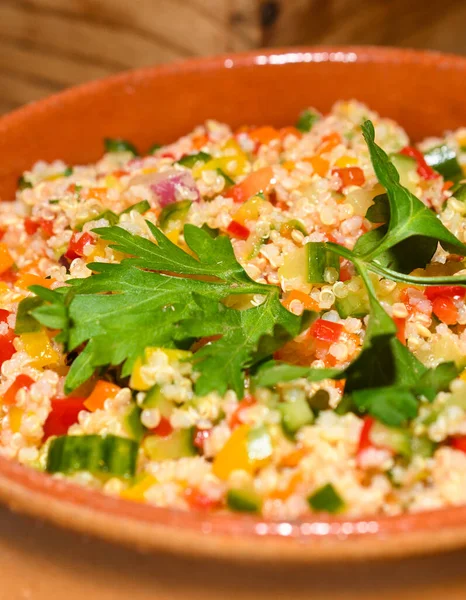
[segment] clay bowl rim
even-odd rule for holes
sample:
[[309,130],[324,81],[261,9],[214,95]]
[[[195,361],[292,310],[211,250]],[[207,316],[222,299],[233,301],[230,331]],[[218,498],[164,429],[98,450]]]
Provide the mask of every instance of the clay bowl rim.
[[[251,516],[186,512],[140,504],[109,496],[48,475],[0,456],[0,500],[14,510],[51,521],[64,528],[86,533],[147,551],[160,550],[178,554],[252,561],[304,562],[388,558],[448,550],[466,546],[466,505],[402,515],[360,518],[336,518],[321,516],[293,521],[275,521]],[[182,77],[184,72],[242,67],[260,68],[264,65],[278,65],[293,62],[357,62],[399,64],[429,64],[434,69],[451,69],[466,73],[466,57],[432,51],[366,46],[313,46],[260,50],[179,61],[166,65],[136,69],[77,86],[20,108],[0,118],[0,131],[13,128],[19,123],[43,111],[53,110],[57,103],[79,102],[80,97],[91,95],[96,90],[121,82],[131,83],[169,73]]]

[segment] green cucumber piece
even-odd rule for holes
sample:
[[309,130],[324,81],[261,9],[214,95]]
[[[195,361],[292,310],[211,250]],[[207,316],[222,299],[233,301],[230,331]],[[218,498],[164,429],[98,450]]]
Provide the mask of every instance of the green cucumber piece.
[[251,490],[239,489],[230,489],[227,493],[226,501],[228,508],[233,511],[238,512],[259,513],[262,505],[262,500],[258,494]]
[[294,401],[282,403],[278,407],[281,414],[281,422],[284,433],[289,437],[294,438],[295,434],[302,427],[311,424],[314,420],[314,415],[305,398],[303,397],[296,397]]
[[273,449],[270,434],[265,426],[259,426],[249,431],[247,438],[247,450],[248,456],[251,461],[260,461],[268,458],[272,455]]
[[335,489],[332,484],[326,484],[317,490],[311,495],[308,498],[308,502],[312,510],[316,512],[325,512],[333,514],[341,511],[345,505],[343,500]]
[[37,332],[41,330],[43,326],[29,313],[43,304],[43,300],[38,297],[34,296],[32,297],[28,297],[24,299],[19,303],[17,313],[15,328],[15,333],[19,334]]
[[180,158],[176,163],[189,168],[193,168],[196,164],[196,163],[200,162],[204,164],[212,159],[211,155],[202,151],[195,154],[186,155]]
[[158,150],[162,148],[162,145],[155,143],[149,148],[148,153],[149,154],[153,154]]
[[165,397],[161,391],[160,386],[156,385],[147,392],[143,402],[143,408],[157,408],[162,416],[168,419],[173,411],[174,406],[173,402]]
[[353,317],[358,318],[362,318],[370,313],[370,307],[368,295],[365,289],[361,288],[358,292],[354,292],[348,291],[348,296],[341,298],[336,298],[335,303],[335,307],[341,318]]
[[340,263],[339,258],[336,254],[329,252],[326,248],[324,243],[320,242],[310,242],[305,245],[308,260],[307,271],[307,282],[312,283],[326,283],[325,276],[326,269],[331,268],[335,269],[339,278],[340,271]]
[[370,438],[376,447],[386,448],[389,449],[395,453],[409,458],[412,454],[412,437],[409,431],[404,429],[386,426],[379,422],[375,422],[372,427],[370,433]]
[[133,211],[135,211],[139,213],[140,214],[144,214],[149,211],[151,207],[149,202],[146,199],[135,204],[130,206],[124,210],[120,213],[120,216],[124,214],[128,214]]
[[194,434],[194,428],[182,429],[173,431],[168,437],[162,437],[155,435],[146,437],[143,443],[144,450],[151,460],[158,461],[187,457],[196,456],[197,452],[193,442]]
[[138,156],[138,152],[135,146],[130,142],[126,140],[119,138],[104,138],[104,148],[106,153],[110,153],[129,152],[134,156]]
[[456,153],[454,149],[445,144],[442,144],[427,151],[424,155],[427,164],[440,174],[447,180],[454,180],[462,175],[462,170],[457,158]]
[[304,133],[309,132],[313,126],[320,118],[319,114],[314,111],[309,109],[304,109],[300,114],[296,123],[296,128],[300,131]]
[[124,423],[125,429],[130,437],[139,443],[144,436],[146,429],[141,421],[141,416],[142,410],[137,404],[133,404],[129,409],[124,419]]
[[175,221],[184,221],[189,211],[192,202],[188,200],[184,200],[165,206],[162,210],[159,217],[159,221],[158,225],[162,230],[166,230],[168,228],[169,224]]
[[414,194],[416,191],[416,184],[413,183],[411,179],[411,175],[417,172],[418,165],[416,160],[414,158],[401,154],[398,153],[390,155],[390,159],[392,163],[395,167],[400,177],[400,183],[410,191]]
[[46,471],[50,473],[61,473],[68,474],[80,471],[88,471],[95,475],[106,474],[126,478],[133,477],[135,473],[138,449],[138,444],[133,440],[112,435],[102,436],[96,435],[74,436],[65,435],[51,440],[47,457]]
[[110,226],[116,225],[119,221],[119,216],[114,213],[114,212],[110,210],[106,210],[98,215],[89,218],[81,222],[75,226],[75,230],[80,232],[83,228],[84,224],[85,224],[91,221],[96,221],[103,218],[108,220]]

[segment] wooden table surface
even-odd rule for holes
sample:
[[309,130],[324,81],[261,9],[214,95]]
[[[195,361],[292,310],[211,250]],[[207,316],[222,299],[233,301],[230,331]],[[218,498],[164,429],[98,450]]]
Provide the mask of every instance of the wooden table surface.
[[344,0],[0,0],[0,114],[64,88],[130,68],[167,62],[192,56],[241,51],[260,47],[306,44],[368,44],[426,48],[466,54],[466,0],[460,0]]
[[458,600],[466,598],[466,551],[394,562],[310,566],[297,568],[281,568],[275,564],[251,567],[213,561],[203,561],[152,554],[144,555],[99,541],[64,531],[12,513],[0,507],[0,600],[162,600],[339,600],[440,600]]

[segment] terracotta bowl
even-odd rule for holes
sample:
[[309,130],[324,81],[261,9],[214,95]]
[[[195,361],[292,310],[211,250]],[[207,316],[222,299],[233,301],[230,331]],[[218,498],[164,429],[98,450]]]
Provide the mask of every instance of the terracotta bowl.
[[[466,124],[466,59],[434,53],[375,48],[329,48],[322,47],[263,51],[196,60],[134,71],[85,85],[23,108],[0,119],[0,199],[12,199],[18,175],[39,159],[51,160],[60,158],[71,163],[94,161],[101,155],[103,137],[127,137],[144,150],[154,142],[167,143],[209,117],[224,121],[235,127],[243,123],[285,125],[293,122],[301,109],[311,104],[326,112],[337,99],[356,98],[400,122],[415,139]],[[41,517],[67,528],[81,531],[143,549],[251,560],[314,561],[396,556],[430,552],[466,546],[466,506],[403,516],[353,520],[310,517],[297,522],[275,522],[240,516],[177,512],[115,499],[58,480],[0,458],[0,499],[15,510]]]

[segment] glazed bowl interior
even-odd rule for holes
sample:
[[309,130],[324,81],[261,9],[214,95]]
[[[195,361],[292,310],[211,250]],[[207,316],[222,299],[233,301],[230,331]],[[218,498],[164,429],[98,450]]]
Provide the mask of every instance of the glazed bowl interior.
[[[414,139],[466,125],[466,58],[403,50],[364,48],[300,48],[291,50],[274,50],[196,60],[126,73],[104,80],[90,83],[25,107],[0,119],[0,199],[13,199],[18,176],[38,160],[62,159],[71,164],[95,161],[103,152],[103,137],[129,138],[142,152],[154,143],[169,143],[207,119],[218,119],[234,127],[244,124],[270,124],[278,126],[294,123],[300,110],[310,105],[327,112],[337,99],[358,99],[381,113],[398,121]],[[321,520],[275,523],[258,519],[227,515],[190,514],[135,504],[96,493],[0,459],[0,498],[14,508],[41,516],[62,525],[145,548],[240,558],[313,560],[384,556],[430,551],[466,545],[466,508],[461,507],[412,515],[354,520]]]

